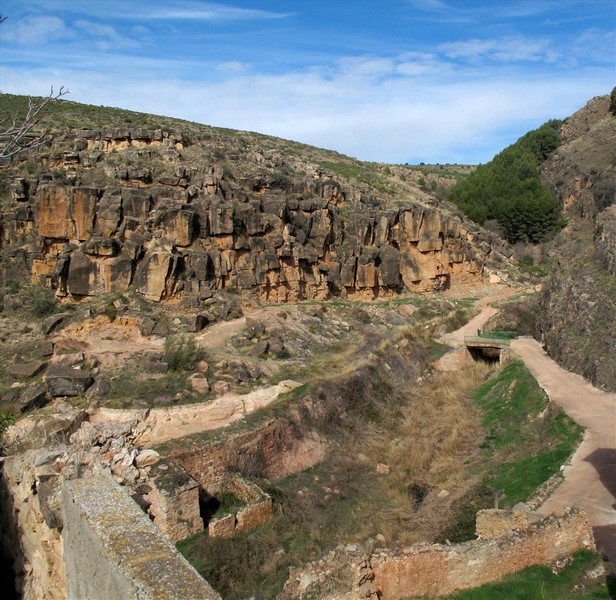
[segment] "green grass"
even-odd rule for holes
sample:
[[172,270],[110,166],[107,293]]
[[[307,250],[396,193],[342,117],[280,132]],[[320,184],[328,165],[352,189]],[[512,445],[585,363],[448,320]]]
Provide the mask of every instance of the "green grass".
[[[209,583],[226,599],[259,598],[272,598],[279,593],[288,577],[288,569],[321,558],[324,548],[332,548],[339,544],[359,540],[368,533],[373,533],[370,515],[378,507],[379,493],[373,493],[376,504],[371,506],[365,505],[365,494],[371,492],[380,483],[372,476],[372,470],[347,457],[344,461],[345,479],[340,478],[340,470],[329,460],[316,467],[269,485],[263,480],[257,484],[274,499],[274,515],[270,521],[253,530],[230,539],[214,539],[199,535],[179,543],[178,548]],[[338,475],[334,483],[330,476],[333,471]],[[338,491],[328,493],[325,488]],[[334,458],[334,464],[342,459]],[[358,523],[363,524],[360,531]]]
[[505,496],[502,506],[507,507],[528,499],[536,488],[559,471],[560,467],[574,451],[581,440],[583,430],[560,409],[549,404],[547,397],[521,361],[514,361],[502,370],[498,377],[481,386],[474,395],[474,401],[483,413],[483,424],[487,432],[483,445],[488,457],[492,456],[497,462],[484,480],[484,485],[493,489],[504,490]]
[[[120,371],[110,379],[111,390],[105,402],[107,406],[120,408],[131,407],[134,401],[139,401],[151,405],[154,400],[160,399],[161,404],[170,404],[178,393],[185,392],[189,389],[186,374],[171,371],[160,375],[153,375],[147,378],[138,377],[137,369],[130,366]],[[147,372],[148,366],[143,360],[138,367],[140,372]]]
[[506,577],[498,583],[488,584],[475,589],[465,591],[447,597],[448,600],[581,600],[608,600],[613,597],[604,581],[585,580],[584,574],[599,565],[600,559],[594,552],[583,550],[574,555],[571,564],[567,565],[560,573],[555,574],[549,566],[533,566]]
[[479,510],[494,507],[494,494],[496,490],[503,490],[505,495],[498,505],[503,509],[528,500],[540,485],[559,472],[561,466],[575,450],[581,440],[583,430],[559,408],[549,403],[548,398],[521,361],[516,360],[500,371],[498,375],[481,385],[474,393],[473,400],[480,413],[485,434],[481,447],[484,453],[475,466],[475,470],[481,478],[481,483],[470,492],[461,504],[457,517],[442,537],[455,543],[474,538],[475,513]]
[[245,506],[245,502],[244,502],[234,494],[230,492],[221,495],[219,499],[220,505],[217,509],[214,518],[219,518],[228,514],[236,514],[239,510]]

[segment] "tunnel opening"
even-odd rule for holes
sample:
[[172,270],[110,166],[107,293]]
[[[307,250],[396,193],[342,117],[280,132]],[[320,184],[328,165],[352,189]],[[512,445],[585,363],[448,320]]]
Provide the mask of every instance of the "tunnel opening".
[[482,362],[490,364],[495,364],[500,362],[501,350],[500,348],[488,347],[467,347],[470,355],[475,362]]

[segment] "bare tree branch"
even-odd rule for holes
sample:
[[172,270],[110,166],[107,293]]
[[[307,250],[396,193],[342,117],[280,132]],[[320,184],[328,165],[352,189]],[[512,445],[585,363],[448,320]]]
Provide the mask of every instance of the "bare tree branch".
[[51,135],[49,130],[39,133],[34,133],[34,129],[41,119],[43,109],[49,104],[70,93],[63,85],[56,93],[52,85],[49,96],[37,102],[30,98],[28,100],[28,107],[26,115],[18,118],[17,115],[13,115],[11,124],[7,127],[8,118],[0,119],[0,141],[0,158],[6,158],[11,157],[21,152],[35,149],[43,145],[50,139]]

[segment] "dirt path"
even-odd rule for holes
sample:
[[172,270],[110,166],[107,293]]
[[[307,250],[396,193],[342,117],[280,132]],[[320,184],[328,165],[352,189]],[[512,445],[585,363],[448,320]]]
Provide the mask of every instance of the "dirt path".
[[[532,338],[524,337],[513,341],[511,347],[522,360],[552,401],[557,403],[572,418],[585,429],[584,439],[563,472],[564,481],[544,503],[539,509],[540,514],[546,515],[572,505],[582,507],[588,515],[599,550],[606,555],[612,563],[616,563],[616,394],[604,392],[595,388],[580,376],[563,369],[548,356],[538,342]],[[499,311],[488,304],[520,291],[490,293],[475,304],[484,309],[462,328],[441,337],[441,341],[453,346],[463,346],[465,335],[472,335]]]
[[[206,431],[223,428],[272,403],[282,394],[301,386],[301,383],[291,380],[285,380],[274,386],[258,389],[244,395],[229,393],[210,402],[163,408],[156,408],[150,409],[144,421],[145,430],[135,441],[147,445],[154,443],[159,444],[171,440]],[[101,420],[110,411],[101,411]]]
[[495,315],[500,311],[496,308],[489,305],[496,301],[505,299],[524,292],[524,289],[518,288],[504,288],[489,289],[487,295],[476,302],[476,307],[481,308],[481,312],[459,329],[441,336],[440,341],[451,346],[459,346],[463,344],[465,336],[476,335],[478,329],[480,329]]
[[599,391],[580,376],[569,372],[557,365],[544,351],[538,342],[531,338],[520,338],[512,343],[512,348],[522,359],[527,367],[551,399],[562,407],[569,416],[586,429],[583,441],[564,470],[564,481],[538,510],[544,516],[567,506],[576,505],[582,507],[587,513],[595,535],[598,549],[609,557],[611,563],[616,564],[616,394]]

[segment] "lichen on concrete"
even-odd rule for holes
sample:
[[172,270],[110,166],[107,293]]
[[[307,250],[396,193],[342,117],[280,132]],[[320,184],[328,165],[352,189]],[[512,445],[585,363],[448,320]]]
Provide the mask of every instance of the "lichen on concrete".
[[65,482],[63,487],[65,560],[67,565],[68,599],[117,600],[192,600],[196,598],[207,600],[217,600],[221,598],[167,540],[161,532],[114,481],[103,476]]

